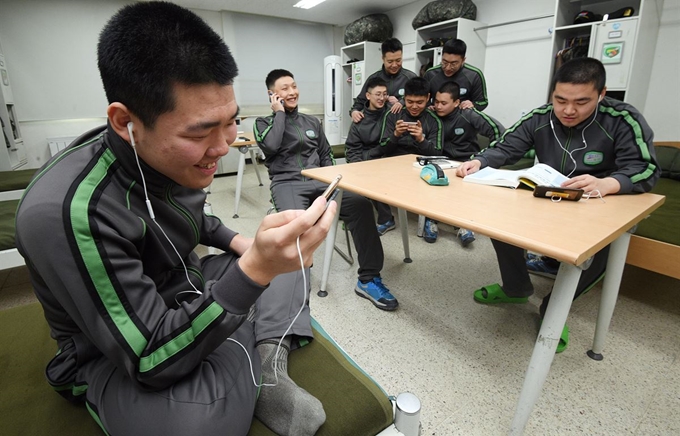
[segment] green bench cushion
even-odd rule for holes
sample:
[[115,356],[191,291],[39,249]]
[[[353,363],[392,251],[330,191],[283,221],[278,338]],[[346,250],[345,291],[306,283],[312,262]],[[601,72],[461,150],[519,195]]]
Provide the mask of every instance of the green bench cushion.
[[[55,355],[56,343],[51,339],[40,304],[34,303],[28,305],[0,311],[0,389],[2,395],[0,401],[0,433],[6,435],[50,435],[87,436],[104,434],[83,406],[73,405],[61,397],[48,386],[44,373],[45,364]],[[314,322],[315,340],[290,355],[289,372],[295,381],[318,398],[325,406],[327,420],[317,435],[375,435],[392,423],[392,406],[385,393],[349,359],[339,349],[318,324]],[[255,419],[248,436],[275,435]]]
[[651,192],[657,194],[666,196],[665,203],[639,224],[634,234],[674,245],[680,245],[680,148],[668,146],[656,146],[655,150],[658,164],[661,170],[661,177]]
[[29,184],[37,169],[33,168],[33,169],[10,171],[4,171],[0,172],[0,191],[24,190]]
[[9,200],[0,202],[0,251],[12,248],[15,248],[15,218],[19,200]]
[[664,204],[655,211],[647,218],[640,222],[635,234],[641,236],[675,245],[680,246],[680,181],[675,180],[668,178],[661,178],[651,192],[657,194],[666,196]]

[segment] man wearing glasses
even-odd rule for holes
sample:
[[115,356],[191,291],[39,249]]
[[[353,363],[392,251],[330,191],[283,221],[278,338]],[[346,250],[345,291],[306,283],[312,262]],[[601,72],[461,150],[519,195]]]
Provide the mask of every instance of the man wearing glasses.
[[441,64],[428,69],[424,76],[430,85],[430,95],[433,99],[436,94],[444,83],[451,81],[456,82],[460,88],[460,109],[474,108],[481,111],[487,108],[488,104],[487,92],[485,78],[481,70],[471,65],[465,63],[467,46],[464,41],[458,39],[454,39],[446,42],[443,47],[442,60]]
[[367,85],[369,80],[375,77],[383,79],[387,85],[388,101],[392,113],[398,113],[403,106],[404,86],[407,81],[412,78],[417,77],[415,73],[402,67],[403,55],[403,45],[397,38],[391,38],[384,41],[381,46],[383,65],[382,69],[370,75],[367,79],[366,83],[355,99],[354,104],[350,110],[350,114],[354,123],[359,123],[363,118],[363,110],[367,101],[365,96],[367,91]]
[[[365,84],[367,91],[365,95],[366,102],[362,112],[363,117],[361,123],[352,123],[346,141],[346,159],[348,163],[358,162],[368,160],[370,151],[380,145],[382,121],[387,110],[386,103],[389,97],[387,84],[381,77],[371,77]],[[395,228],[395,221],[390,206],[384,203],[372,201],[378,213],[377,222],[377,229],[380,236]]]

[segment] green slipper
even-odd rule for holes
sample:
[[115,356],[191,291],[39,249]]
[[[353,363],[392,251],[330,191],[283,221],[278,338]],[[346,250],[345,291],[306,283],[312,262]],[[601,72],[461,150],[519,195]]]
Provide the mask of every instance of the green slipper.
[[556,349],[556,353],[560,353],[564,351],[567,348],[569,340],[569,329],[567,325],[565,324],[562,331],[559,342]]
[[483,287],[475,291],[473,295],[474,300],[480,303],[485,304],[510,303],[520,304],[528,302],[528,297],[511,297],[507,296],[499,284],[492,284]]
[[[569,342],[569,329],[567,325],[565,324],[562,331],[555,353],[557,354],[561,353],[566,350],[567,347]],[[542,320],[541,323],[542,325]],[[540,329],[540,324],[539,327]]]

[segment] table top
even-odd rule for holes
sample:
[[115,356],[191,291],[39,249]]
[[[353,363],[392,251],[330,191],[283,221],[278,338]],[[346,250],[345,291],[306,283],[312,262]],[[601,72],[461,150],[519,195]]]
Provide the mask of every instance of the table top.
[[[237,134],[236,140],[233,143],[229,144],[232,147],[242,147],[247,146],[256,145],[256,141],[254,139],[253,132],[250,131]],[[243,140],[242,138],[247,138],[247,140]]]
[[533,197],[532,191],[468,183],[455,175],[455,169],[444,170],[450,181],[449,186],[431,186],[420,179],[420,168],[414,167],[415,154],[335,166],[303,170],[301,175],[329,183],[338,174],[342,174],[340,188],[449,224],[472,230],[496,239],[576,265],[581,264],[664,203],[665,197],[656,194],[614,195],[586,200],[553,202],[547,199]]

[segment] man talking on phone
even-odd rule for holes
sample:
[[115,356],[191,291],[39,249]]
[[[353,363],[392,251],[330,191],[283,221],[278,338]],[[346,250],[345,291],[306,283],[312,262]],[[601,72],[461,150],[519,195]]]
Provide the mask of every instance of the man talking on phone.
[[[254,136],[264,155],[271,182],[270,189],[276,210],[305,209],[327,189],[327,183],[305,178],[300,170],[335,165],[332,150],[317,118],[298,112],[299,91],[292,72],[276,68],[268,74],[265,81],[273,112],[271,116],[257,118],[254,125]],[[382,281],[380,274],[383,266],[384,254],[374,217],[372,204],[365,197],[344,191],[340,211],[340,217],[351,232],[358,255],[359,267],[355,293],[369,300],[379,309],[389,311],[397,309],[399,303]]]
[[[528,151],[534,147],[538,161],[551,166],[569,178],[561,187],[583,190],[586,195],[602,197],[614,194],[625,194],[649,192],[660,177],[653,144],[653,132],[640,112],[630,105],[606,96],[606,71],[601,62],[593,58],[578,58],[567,62],[558,69],[552,81],[551,102],[532,111],[507,130],[500,139],[457,168],[457,175],[463,177],[487,166],[498,167],[515,163]],[[539,257],[525,259],[521,248],[492,239],[502,278],[502,285],[491,284],[474,291],[474,299],[481,304],[512,303],[526,303],[534,291],[528,271],[546,270],[548,259]],[[574,299],[591,289],[604,275],[609,249],[608,245],[595,255],[590,266],[582,272]],[[561,352],[567,347],[569,334],[566,324],[556,351]],[[551,294],[544,298],[540,308],[541,319],[544,316]],[[556,260],[553,272],[557,273],[559,265]]]

